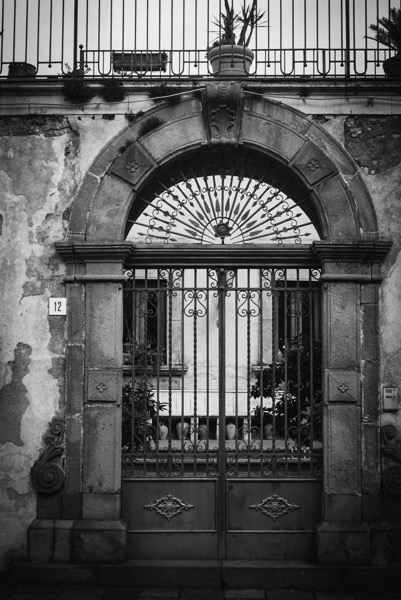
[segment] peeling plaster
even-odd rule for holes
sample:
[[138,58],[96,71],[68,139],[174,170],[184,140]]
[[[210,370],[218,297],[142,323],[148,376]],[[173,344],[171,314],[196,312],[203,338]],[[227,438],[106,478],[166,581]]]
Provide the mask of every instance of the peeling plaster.
[[401,161],[401,116],[355,116],[346,118],[344,125],[345,143],[345,147],[355,160],[364,170],[368,174],[374,174],[381,173],[389,169],[398,165]]
[[0,443],[4,443],[9,441],[19,446],[23,445],[21,434],[21,424],[22,418],[29,404],[27,397],[27,390],[23,382],[23,378],[27,375],[29,365],[31,361],[32,348],[28,344],[19,343],[14,351],[14,361],[10,361],[8,364],[12,372],[11,382],[0,389],[0,421],[2,425],[0,429]]

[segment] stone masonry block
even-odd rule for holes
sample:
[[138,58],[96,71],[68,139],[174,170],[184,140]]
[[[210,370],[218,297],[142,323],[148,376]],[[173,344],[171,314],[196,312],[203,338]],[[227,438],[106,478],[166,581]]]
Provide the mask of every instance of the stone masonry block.
[[125,224],[125,220],[132,197],[132,188],[126,183],[110,176],[106,175],[98,194],[94,201],[92,210],[89,219],[90,222],[88,234],[88,239],[93,241],[98,240],[119,240],[123,239],[123,233],[122,228]]
[[89,173],[85,177],[79,192],[79,202],[74,202],[72,211],[69,222],[69,228],[70,234],[72,233],[85,234],[87,225],[87,217],[94,197],[99,184],[98,178]]
[[354,405],[332,404],[328,407],[327,414],[327,425],[328,433],[326,457],[326,480],[327,484],[326,493],[331,494],[354,494],[359,493],[360,483],[360,409]]
[[330,177],[336,173],[336,167],[316,145],[311,143],[306,143],[296,156],[291,166],[296,170],[307,183],[310,186],[314,186],[322,180]]
[[329,564],[333,565],[340,564],[349,565],[366,564],[370,564],[370,531],[368,525],[360,522],[340,523],[330,523],[324,522],[318,527],[317,534],[317,546],[318,562],[321,564]]
[[82,520],[74,524],[72,531],[72,562],[77,563],[98,564],[107,563],[112,564],[124,562],[126,554],[126,526],[121,520],[111,521]]
[[378,294],[379,286],[376,284],[365,284],[361,286],[361,304],[377,304],[378,300]]
[[348,188],[354,202],[358,207],[358,216],[361,230],[362,230],[366,233],[370,232],[372,233],[377,232],[378,226],[374,217],[375,213],[370,196],[362,179],[359,173],[357,173],[347,180]]
[[361,358],[367,360],[377,360],[378,356],[379,339],[377,311],[376,305],[370,304],[365,304],[361,306],[362,326],[362,339]]
[[102,369],[98,370],[91,370],[86,372],[87,382],[87,402],[115,402],[120,405],[122,398],[121,392],[123,383],[121,369],[109,370]]
[[86,405],[84,416],[84,455],[83,490],[88,493],[113,494],[120,490],[121,482],[121,410],[112,404],[94,405]]
[[281,124],[263,119],[244,113],[242,128],[242,135],[243,141],[249,143],[270,148],[275,154],[279,154],[286,162],[290,162],[301,149],[305,142],[304,137]]
[[362,446],[361,483],[362,494],[378,494],[380,491],[380,448],[378,426],[376,423],[367,423],[363,422],[361,427],[362,435]]
[[68,308],[67,315],[68,340],[70,344],[79,345],[84,343],[85,319],[85,290],[84,285],[76,283],[67,285],[67,292],[66,292]]
[[321,183],[317,189],[324,203],[323,210],[325,211],[327,222],[331,223],[332,230],[329,233],[331,241],[335,242],[348,241],[353,241],[359,234],[354,225],[355,219],[351,206],[350,199],[346,191],[344,183],[340,176],[338,175]]
[[54,562],[58,562],[67,563],[71,561],[71,554],[72,532],[73,520],[56,520],[54,532],[55,536],[54,549],[54,554],[53,558]]
[[67,381],[67,412],[70,414],[76,414],[82,410],[84,395],[84,350],[83,345],[68,345],[66,349]]
[[121,498],[120,494],[83,494],[83,519],[102,520],[111,520],[118,519],[121,513]]
[[122,367],[122,348],[120,331],[118,325],[122,320],[122,292],[118,284],[110,283],[87,284],[87,354],[86,359],[88,368],[117,368]]
[[376,422],[378,417],[380,406],[380,399],[378,387],[378,371],[379,365],[378,361],[368,361],[362,361],[361,368],[362,398],[362,419],[371,422]]
[[381,496],[377,495],[378,496],[366,495],[362,495],[362,520],[367,522],[372,521],[377,521],[381,519],[382,511],[382,505]]
[[[67,494],[80,494],[81,486],[82,452],[82,406],[77,414],[71,415],[66,418],[66,451],[65,474],[66,478],[64,487]],[[63,518],[77,518],[73,516],[68,516],[63,513]]]
[[356,403],[359,401],[360,393],[360,374],[356,371],[349,371],[331,370],[328,374],[328,402],[343,402]]
[[37,519],[28,527],[29,560],[34,563],[48,563],[52,561],[54,549],[54,537],[55,519]]
[[345,154],[341,145],[328,136],[326,132],[314,124],[307,130],[306,137],[311,140],[316,146],[320,148],[325,155],[334,162],[339,169],[342,175],[353,175],[357,170],[355,163]]
[[188,145],[192,146],[206,143],[206,133],[202,116],[200,113],[175,121],[166,123],[141,138],[141,144],[152,158],[157,162],[160,160],[165,160],[165,157],[175,155],[178,148],[183,148],[183,140],[188,140]]
[[327,314],[329,330],[328,332],[328,366],[332,369],[344,370],[349,369],[354,369],[358,366],[359,350],[359,332],[358,321],[359,313],[358,309],[359,305],[358,285],[351,283],[331,283],[327,295]]
[[356,494],[330,494],[324,496],[324,515],[325,521],[346,522],[353,522],[361,520],[361,496]]
[[302,134],[305,134],[311,127],[310,121],[294,110],[289,109],[288,106],[284,107],[280,104],[273,101],[269,101],[265,97],[263,102],[251,95],[245,95],[245,111],[268,120],[274,121]]

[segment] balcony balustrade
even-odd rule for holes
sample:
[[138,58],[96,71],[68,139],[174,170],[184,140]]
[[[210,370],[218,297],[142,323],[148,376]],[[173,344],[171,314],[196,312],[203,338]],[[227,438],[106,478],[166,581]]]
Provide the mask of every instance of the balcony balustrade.
[[[118,77],[130,80],[189,80],[208,79],[214,76],[208,61],[207,52],[219,38],[223,24],[221,14],[224,10],[224,0],[0,0],[0,78],[56,78],[77,70],[89,78]],[[257,0],[258,11],[265,14],[254,29],[249,46],[255,56],[249,72],[244,78],[260,80],[306,78],[384,78],[383,62],[397,52],[369,38],[375,36],[368,26],[377,23],[379,18],[388,17],[392,8],[401,8],[401,0]],[[241,10],[242,0],[230,0],[236,12]]]

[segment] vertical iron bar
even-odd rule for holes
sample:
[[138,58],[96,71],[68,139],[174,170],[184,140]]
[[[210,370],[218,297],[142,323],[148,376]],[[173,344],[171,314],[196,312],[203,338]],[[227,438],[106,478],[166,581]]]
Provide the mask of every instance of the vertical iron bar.
[[302,293],[300,285],[300,272],[298,268],[296,271],[296,328],[297,350],[297,452],[298,458],[297,462],[298,466],[298,474],[300,474],[301,458],[301,384],[301,361],[302,343],[300,338],[302,329],[301,319],[302,309]]
[[285,270],[285,282],[283,300],[284,341],[284,390],[285,394],[284,401],[284,430],[285,458],[285,471],[288,475],[288,395],[289,397],[288,389],[288,346],[289,342],[288,329],[288,291],[287,270]]
[[29,14],[29,5],[27,0],[26,1],[25,20],[25,58],[24,56],[25,62],[28,62],[28,34]]
[[239,399],[238,376],[239,357],[238,354],[239,332],[238,321],[238,284],[238,271],[237,274],[235,296],[235,301],[234,305],[235,309],[235,416],[235,437],[234,441],[235,461],[235,465],[238,473],[239,462],[238,458],[239,442]]
[[[247,299],[246,322],[247,331],[246,340],[246,355],[247,361],[246,365],[247,379],[247,390],[250,390],[250,372],[251,368],[250,353],[251,346],[250,325],[250,320],[251,316],[250,313],[251,309],[250,302],[251,287],[250,274],[250,269],[245,270],[247,275],[246,280],[246,291],[245,291]],[[247,439],[248,451],[247,453],[248,477],[251,473],[251,457],[252,435],[252,421],[250,405],[250,395],[247,394],[247,435]]]
[[40,54],[39,50],[40,48],[40,12],[41,0],[38,0],[38,4],[37,23],[37,63],[39,66]]
[[49,47],[48,64],[49,68],[51,65],[52,45],[52,39],[53,19],[53,0],[50,0],[50,4],[49,25]]
[[206,291],[207,295],[206,302],[206,449],[206,475],[209,475],[210,467],[209,461],[210,457],[209,449],[210,439],[210,368],[210,292],[209,271],[206,269]]
[[225,295],[226,291],[225,278],[225,269],[220,267],[217,271],[218,277],[218,307],[219,329],[218,333],[219,341],[219,448],[218,471],[219,507],[219,559],[225,558],[226,507],[226,492],[225,469],[226,462],[225,451],[225,411],[226,389],[226,382],[225,377],[226,363],[225,314]]
[[73,62],[72,69],[74,72],[77,68],[78,60],[78,0],[74,0],[73,33]]
[[313,316],[315,308],[314,304],[314,291],[312,285],[312,271],[309,269],[309,348],[309,379],[310,383],[309,404],[310,424],[309,437],[310,467],[310,474],[313,474],[314,437],[314,426],[313,422],[314,418],[314,356],[313,344],[314,340],[313,321]]
[[65,33],[65,0],[63,0],[62,5],[62,23],[61,44],[61,65],[65,64],[64,63],[64,53]]
[[263,332],[264,327],[263,322],[264,311],[263,310],[263,291],[262,270],[258,269],[259,303],[260,307],[259,320],[259,360],[260,388],[261,392],[260,401],[260,468],[260,476],[264,475],[263,474],[264,446],[264,411],[263,388],[263,343],[264,339]]
[[131,336],[132,347],[131,350],[131,381],[132,379],[131,388],[132,392],[131,405],[131,453],[134,453],[135,447],[135,420],[133,403],[136,380],[135,369],[135,343],[137,327],[137,313],[136,309],[137,301],[136,276],[135,269],[132,269],[132,290],[131,295],[132,313]]
[[345,58],[345,77],[350,78],[350,49],[351,51],[350,44],[350,0],[345,0],[345,41],[346,45]]
[[[15,62],[16,60],[15,54],[16,36],[16,24],[17,16],[16,18],[17,13],[17,9],[16,4],[17,0],[14,0],[14,4],[13,23],[13,50],[12,57],[13,55],[12,61]],[[38,24],[38,37],[39,35],[39,22]]]

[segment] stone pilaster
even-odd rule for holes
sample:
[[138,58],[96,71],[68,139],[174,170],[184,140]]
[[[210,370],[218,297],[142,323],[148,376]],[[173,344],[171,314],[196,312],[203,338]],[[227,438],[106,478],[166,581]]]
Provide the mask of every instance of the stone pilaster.
[[371,559],[371,536],[368,516],[374,509],[374,501],[379,491],[379,459],[377,442],[378,430],[378,391],[377,286],[380,281],[379,264],[389,248],[388,243],[368,242],[349,244],[332,244],[317,241],[314,245],[314,251],[322,263],[323,300],[324,377],[324,449],[325,457],[324,480],[323,519],[317,531],[317,549],[319,562],[327,564],[368,563]]

